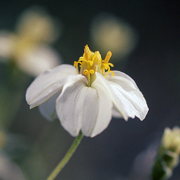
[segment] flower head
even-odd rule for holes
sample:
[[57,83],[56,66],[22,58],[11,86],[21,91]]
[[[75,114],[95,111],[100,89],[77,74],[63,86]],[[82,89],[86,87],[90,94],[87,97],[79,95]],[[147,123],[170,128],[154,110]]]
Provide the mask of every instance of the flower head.
[[170,128],[166,128],[163,135],[162,141],[162,145],[164,148],[177,153],[178,154],[180,154],[180,128],[176,127],[175,127],[171,130]]
[[103,14],[98,15],[93,21],[91,28],[91,38],[94,45],[100,49],[103,53],[108,51],[106,50],[111,49],[113,53],[113,58],[119,61],[120,60],[124,58],[131,53],[134,49],[137,43],[137,36],[134,30],[128,23],[123,20],[119,19],[115,16],[108,14],[103,13]]
[[56,66],[59,64],[59,58],[56,52],[47,45],[51,42],[57,37],[56,29],[54,25],[53,21],[45,12],[36,10],[28,10],[23,14],[18,22],[17,28],[15,33],[5,32],[0,32],[0,59],[4,60],[11,61],[20,69],[24,72],[34,76],[38,75],[44,71]]
[[167,128],[165,128],[164,132],[162,137],[161,144],[156,157],[154,163],[152,170],[152,179],[155,180],[159,179],[160,180],[168,179],[173,173],[174,168],[178,165],[179,161],[180,149],[180,128],[178,127],[174,127],[173,129]]
[[57,24],[44,10],[40,8],[31,8],[27,10],[26,10],[20,17],[16,27],[17,31],[17,33],[21,35],[22,36],[29,38],[32,41],[38,42],[36,43],[48,42],[48,43],[53,41],[56,40],[59,35],[59,30],[56,26]]
[[73,136],[77,136],[81,130],[85,136],[94,137],[106,129],[110,122],[112,116],[121,117],[125,119],[137,117],[142,120],[144,119],[148,111],[148,108],[145,99],[134,81],[127,75],[119,71],[112,71],[113,64],[109,62],[112,53],[109,51],[104,59],[101,58],[101,54],[97,51],[93,53],[86,44],[83,56],[79,58],[79,60],[74,62],[74,66],[70,65],[61,65],[42,74],[37,77],[27,90],[26,99],[31,108],[39,106],[43,115],[50,119],[52,116],[57,115],[63,127]]
[[104,60],[103,60],[99,51],[92,52],[89,48],[87,44],[84,49],[84,53],[82,57],[80,57],[78,61],[74,61],[74,65],[79,73],[83,75],[87,78],[89,87],[93,81],[94,79],[95,81],[95,73],[98,72],[103,75],[107,75],[110,73],[114,74],[112,73],[114,72],[110,71],[110,67],[111,67],[115,66],[111,63],[109,63],[109,61],[112,55],[111,51],[108,51],[108,52]]

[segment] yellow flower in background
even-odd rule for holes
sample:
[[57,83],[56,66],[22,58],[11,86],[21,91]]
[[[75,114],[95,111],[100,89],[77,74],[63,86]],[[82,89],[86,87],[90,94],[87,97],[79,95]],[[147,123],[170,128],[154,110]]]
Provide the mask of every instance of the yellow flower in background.
[[123,21],[112,15],[108,14],[99,14],[93,21],[91,28],[91,39],[92,43],[104,53],[111,49],[112,52],[115,59],[119,61],[129,55],[135,47],[137,42],[137,36],[134,31],[129,24]]
[[16,28],[16,32],[12,33],[3,31],[0,32],[0,59],[4,61],[13,61],[18,67],[20,69],[26,73],[35,76],[59,64],[60,62],[58,55],[55,51],[48,46],[48,44],[54,41],[58,36],[57,30],[54,23],[53,19],[48,16],[45,12],[41,10],[32,9],[25,12],[20,18]]
[[113,64],[109,62],[112,55],[113,54],[109,51],[103,60],[99,51],[92,52],[86,44],[84,50],[84,54],[76,61],[74,61],[74,66],[70,65],[61,65],[43,73],[34,80],[27,90],[26,95],[26,100],[32,109],[33,108],[40,105],[40,109],[44,116],[50,119],[55,114],[57,115],[63,127],[73,136],[77,136],[81,130],[85,136],[93,137],[99,134],[107,128],[111,120],[112,116],[121,117],[125,119],[138,117],[141,121],[144,119],[148,111],[148,107],[145,99],[134,81],[129,76],[122,72],[118,71],[112,71]]
[[180,128],[176,127],[172,128],[174,129],[167,128],[165,129],[162,140],[162,145],[165,149],[170,150],[174,152],[175,152],[180,155]]

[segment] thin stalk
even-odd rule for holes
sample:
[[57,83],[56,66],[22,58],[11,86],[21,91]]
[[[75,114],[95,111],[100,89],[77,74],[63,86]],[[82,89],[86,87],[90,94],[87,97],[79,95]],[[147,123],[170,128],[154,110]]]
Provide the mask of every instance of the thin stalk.
[[80,132],[79,134],[74,140],[71,146],[63,158],[52,172],[47,179],[48,180],[54,180],[57,176],[62,170],[64,167],[69,161],[79,145],[83,137],[83,134]]

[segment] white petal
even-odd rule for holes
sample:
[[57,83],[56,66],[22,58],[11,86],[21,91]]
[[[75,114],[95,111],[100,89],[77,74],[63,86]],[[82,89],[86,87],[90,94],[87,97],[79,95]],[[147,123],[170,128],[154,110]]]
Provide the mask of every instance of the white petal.
[[75,70],[74,66],[68,65],[61,65],[43,73],[36,78],[32,83],[27,90],[26,95],[26,100],[27,102],[31,107],[32,108],[39,105],[43,103],[59,91],[60,91],[65,82],[68,77],[72,75],[76,75],[77,73],[76,68]]
[[67,83],[64,87],[61,96],[58,98],[57,103],[57,113],[60,119],[62,126],[72,135],[76,137],[81,129],[83,133],[86,136],[94,137],[95,136],[102,132],[108,125],[111,119],[111,114],[112,104],[111,100],[106,94],[105,90],[99,85],[98,81],[95,81],[92,85],[92,87],[87,87],[83,80],[83,78],[77,78],[76,81],[68,82]]
[[113,106],[112,111],[112,116],[115,118],[123,118],[123,117],[115,106]]
[[[128,119],[128,116],[122,111],[121,110],[121,109],[116,108],[119,107],[117,103],[116,96],[115,98],[114,94],[111,89],[109,81],[102,76],[102,74],[98,73],[96,73],[96,81],[98,81],[100,85],[104,88],[106,92],[106,96],[108,96],[110,98],[114,105],[112,109],[112,115],[116,117],[117,117],[117,110],[119,111],[119,117],[123,117],[124,119]],[[114,112],[115,110],[116,112]]]
[[14,42],[14,36],[11,34],[7,32],[1,32],[0,35],[0,57],[3,58],[10,58],[11,55],[13,50]]
[[61,94],[58,98],[56,102],[56,111],[57,115],[59,118],[62,125],[72,136],[76,136],[78,135],[81,128],[81,117],[80,113],[84,110],[78,105],[80,98],[79,98],[81,90],[84,87],[86,87],[85,82],[86,84],[86,80],[85,77],[81,75],[78,75],[71,78],[69,78],[64,86]]
[[57,94],[53,96],[48,100],[39,106],[39,109],[41,113],[46,119],[51,121],[57,117],[56,112],[56,108],[55,110],[56,104],[56,100],[59,95],[59,93],[57,93]]
[[142,94],[138,88],[135,82],[127,75],[123,73],[115,71],[115,76],[111,76],[107,77],[107,81],[102,75],[98,73],[96,74],[96,78],[100,79],[99,83],[106,89],[107,95],[111,98],[114,105],[113,112],[112,110],[113,115],[117,115],[113,113],[114,110],[118,110],[120,114],[120,118],[122,116],[126,121],[129,117],[133,118],[136,116],[142,120],[144,119],[148,111],[148,108],[145,100]]
[[124,73],[120,71],[113,71],[114,75],[115,76],[108,76],[107,78],[110,80],[117,81],[115,80],[119,81],[124,82],[124,87],[127,83],[128,84],[127,88],[129,88],[138,89],[138,88],[135,82],[131,77]]
[[145,117],[148,111],[148,107],[145,99],[141,92],[138,88],[135,82],[127,75],[123,73],[119,72],[115,72],[115,76],[111,76],[109,79],[109,83],[113,94],[114,94],[115,98],[115,104],[116,108],[120,111],[121,114],[125,114],[126,116],[124,117],[127,121],[127,116],[132,118],[137,117],[141,120],[143,120]]
[[101,83],[100,83],[98,78],[95,78],[97,79],[93,82],[92,87],[94,87],[96,89],[97,93],[97,98],[95,99],[95,103],[97,100],[98,106],[98,111],[96,123],[92,132],[91,137],[93,137],[100,133],[105,129],[106,129],[110,122],[112,117],[112,102],[111,98],[107,94],[106,88],[103,87],[105,86],[101,86]]
[[48,70],[60,64],[60,59],[57,53],[48,47],[43,46],[41,47],[35,48],[28,50],[30,51],[25,52],[18,57],[17,58],[17,63],[19,68],[23,71],[31,75],[36,76],[47,70]]

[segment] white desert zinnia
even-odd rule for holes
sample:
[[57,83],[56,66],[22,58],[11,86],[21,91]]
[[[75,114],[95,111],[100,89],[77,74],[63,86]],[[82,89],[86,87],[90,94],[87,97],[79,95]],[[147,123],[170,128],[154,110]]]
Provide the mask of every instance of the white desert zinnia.
[[73,136],[77,136],[81,132],[86,136],[93,137],[97,135],[107,128],[113,115],[121,117],[125,119],[138,117],[141,121],[144,119],[148,111],[148,107],[142,94],[134,81],[127,75],[119,71],[111,71],[110,68],[114,65],[109,62],[112,53],[109,51],[103,60],[99,51],[92,52],[86,44],[83,56],[79,58],[79,60],[74,62],[74,66],[70,65],[61,65],[38,76],[32,83],[27,90],[26,99],[31,108],[38,106],[46,109],[45,113],[46,117],[51,117],[55,111],[63,127]]
[[161,143],[155,159],[154,158],[154,162],[151,175],[152,175],[152,180],[163,180],[168,179],[173,175],[173,171],[175,167],[179,164],[180,148],[180,129],[179,127],[175,127],[171,129],[169,128],[165,128],[161,141]]
[[174,127],[173,129],[167,128],[164,130],[164,132],[162,140],[162,145],[165,149],[170,150],[176,152],[179,156],[180,152],[180,128],[178,127]]
[[45,71],[56,66],[60,63],[58,54],[48,45],[50,43],[57,38],[57,33],[53,19],[48,16],[45,12],[31,9],[25,12],[20,18],[17,24],[16,32],[14,33],[4,31],[0,31],[0,61],[8,62],[12,62],[21,70],[29,75],[36,76]]
[[113,61],[119,61],[125,59],[134,49],[137,43],[137,35],[134,30],[128,23],[123,20],[117,18],[117,17],[110,14],[107,14],[103,13],[105,14],[100,14],[94,19],[92,24],[91,27],[91,37],[92,43],[104,53],[108,51],[110,48],[113,54]]

